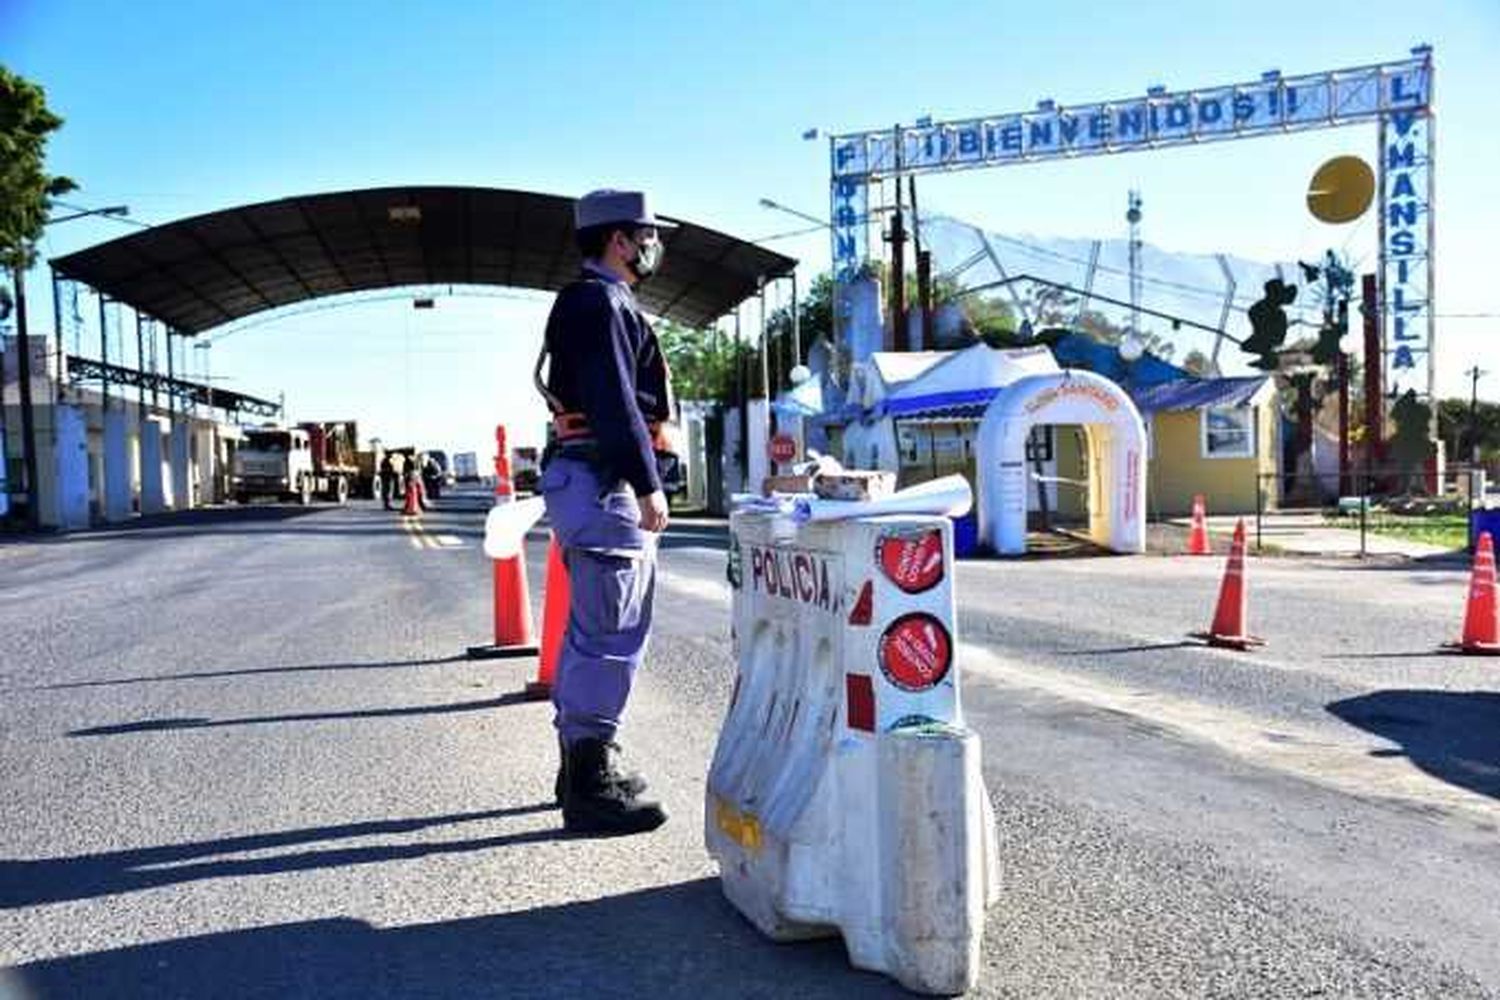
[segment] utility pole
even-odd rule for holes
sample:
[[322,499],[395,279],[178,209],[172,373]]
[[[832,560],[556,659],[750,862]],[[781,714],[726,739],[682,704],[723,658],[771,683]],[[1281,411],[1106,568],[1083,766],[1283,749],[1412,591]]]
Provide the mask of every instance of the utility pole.
[[898,176],[895,183],[895,207],[892,219],[889,240],[891,246],[890,287],[890,306],[892,325],[892,349],[898,353],[910,350],[907,333],[904,252],[906,238],[902,206],[902,187]]
[[1383,360],[1381,352],[1377,277],[1374,273],[1362,275],[1362,298],[1364,379],[1365,469],[1377,467],[1384,461],[1383,426]]
[[912,219],[913,241],[915,249],[918,306],[921,311],[919,341],[915,346],[916,350],[930,350],[935,347],[933,332],[933,299],[931,283],[931,252],[923,247],[921,238],[920,221],[917,199],[916,176],[908,177]]
[[34,531],[40,527],[40,515],[38,491],[38,473],[31,380],[30,350],[24,282],[24,267],[17,265],[12,268],[17,334],[18,359],[17,369],[20,393],[23,470],[28,501],[26,520],[27,528]]
[[1477,419],[1477,383],[1480,378],[1488,373],[1476,365],[1464,373],[1471,377],[1471,398],[1468,423],[1471,463],[1477,466],[1480,459],[1480,454]]

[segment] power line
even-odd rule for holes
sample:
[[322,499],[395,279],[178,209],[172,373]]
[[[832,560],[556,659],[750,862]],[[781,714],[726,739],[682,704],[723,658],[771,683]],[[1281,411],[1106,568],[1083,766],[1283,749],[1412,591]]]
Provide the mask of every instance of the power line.
[[[1153,276],[1144,273],[1138,276],[1141,282],[1161,288],[1169,288],[1198,297],[1223,301],[1224,291]],[[1035,244],[1019,238],[996,233],[991,233],[992,238],[1021,248],[1038,256],[1047,257],[1088,268],[1090,262],[1063,252]],[[1435,313],[1433,318],[1446,319],[1500,319],[1500,312],[1473,312],[1469,313]],[[1094,264],[1095,270],[1128,279],[1130,275],[1128,271],[1102,264]],[[1257,300],[1256,296],[1236,296],[1231,297],[1242,312]],[[1315,306],[1299,304],[1293,307],[1299,312],[1316,311]],[[1345,247],[1359,234],[1353,234],[1345,243]],[[949,216],[936,217],[954,222]]]

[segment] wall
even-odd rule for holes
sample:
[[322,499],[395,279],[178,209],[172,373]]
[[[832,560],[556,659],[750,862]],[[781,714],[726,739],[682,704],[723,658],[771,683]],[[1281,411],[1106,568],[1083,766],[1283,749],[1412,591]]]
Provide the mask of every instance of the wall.
[[1280,505],[1280,490],[1282,478],[1276,474],[1278,470],[1278,462],[1282,447],[1280,431],[1281,424],[1274,401],[1257,407],[1257,465],[1264,509],[1274,509]]
[[[1271,405],[1256,406],[1256,455],[1245,458],[1204,458],[1202,454],[1201,410],[1156,412],[1151,418],[1152,448],[1148,474],[1148,510],[1151,518],[1190,516],[1194,494],[1205,494],[1207,514],[1254,514],[1257,508],[1256,492],[1258,474],[1273,472],[1275,451],[1274,418]],[[1261,481],[1266,490],[1273,488],[1269,478]]]

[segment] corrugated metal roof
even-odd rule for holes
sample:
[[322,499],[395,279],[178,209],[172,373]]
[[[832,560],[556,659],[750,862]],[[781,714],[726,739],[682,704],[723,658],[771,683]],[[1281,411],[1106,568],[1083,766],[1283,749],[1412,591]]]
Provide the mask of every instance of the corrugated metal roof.
[[[573,240],[573,199],[560,196],[492,188],[415,186],[321,193],[231,208],[157,226],[51,260],[58,277],[79,281],[184,333],[195,334],[252,314],[327,295],[410,285],[495,285],[556,291],[577,275],[580,262]],[[797,262],[768,249],[677,219],[677,228],[662,231],[666,252],[660,273],[640,286],[636,295],[647,312],[693,326],[706,325],[755,293],[764,280],[790,272]]]
[[982,419],[989,403],[986,402],[933,407],[907,413],[891,414],[902,423],[913,423],[977,421]]
[[1269,382],[1269,376],[1206,379],[1186,379],[1135,389],[1130,393],[1142,413],[1198,409],[1206,407],[1242,406],[1248,404]]
[[993,386],[967,390],[930,394],[909,398],[887,399],[877,408],[879,412],[893,416],[904,416],[914,414],[925,414],[930,411],[950,409],[956,407],[977,407],[982,411],[1004,387]]
[[[1249,404],[1270,382],[1269,376],[1214,379],[1186,379],[1131,391],[1131,397],[1142,413],[1180,411],[1206,407],[1237,406]],[[889,402],[882,408],[882,414],[904,420],[979,420],[1000,390],[995,389],[982,399],[964,394],[946,394],[942,397],[931,397]]]

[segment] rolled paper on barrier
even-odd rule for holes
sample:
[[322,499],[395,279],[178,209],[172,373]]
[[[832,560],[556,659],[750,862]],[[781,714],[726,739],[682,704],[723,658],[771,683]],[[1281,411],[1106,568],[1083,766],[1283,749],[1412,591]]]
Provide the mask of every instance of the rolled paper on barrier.
[[972,491],[965,477],[955,474],[918,484],[881,498],[867,501],[846,501],[826,500],[816,497],[797,497],[793,517],[801,523],[836,520],[892,514],[928,514],[955,517],[968,513],[972,506]]
[[788,515],[793,513],[793,499],[790,495],[774,494],[770,497],[748,493],[736,493],[731,496],[731,505],[734,510],[759,513]]
[[491,508],[486,518],[483,547],[485,555],[491,559],[513,558],[520,555],[525,536],[545,512],[545,501],[538,496],[525,499],[497,504]]

